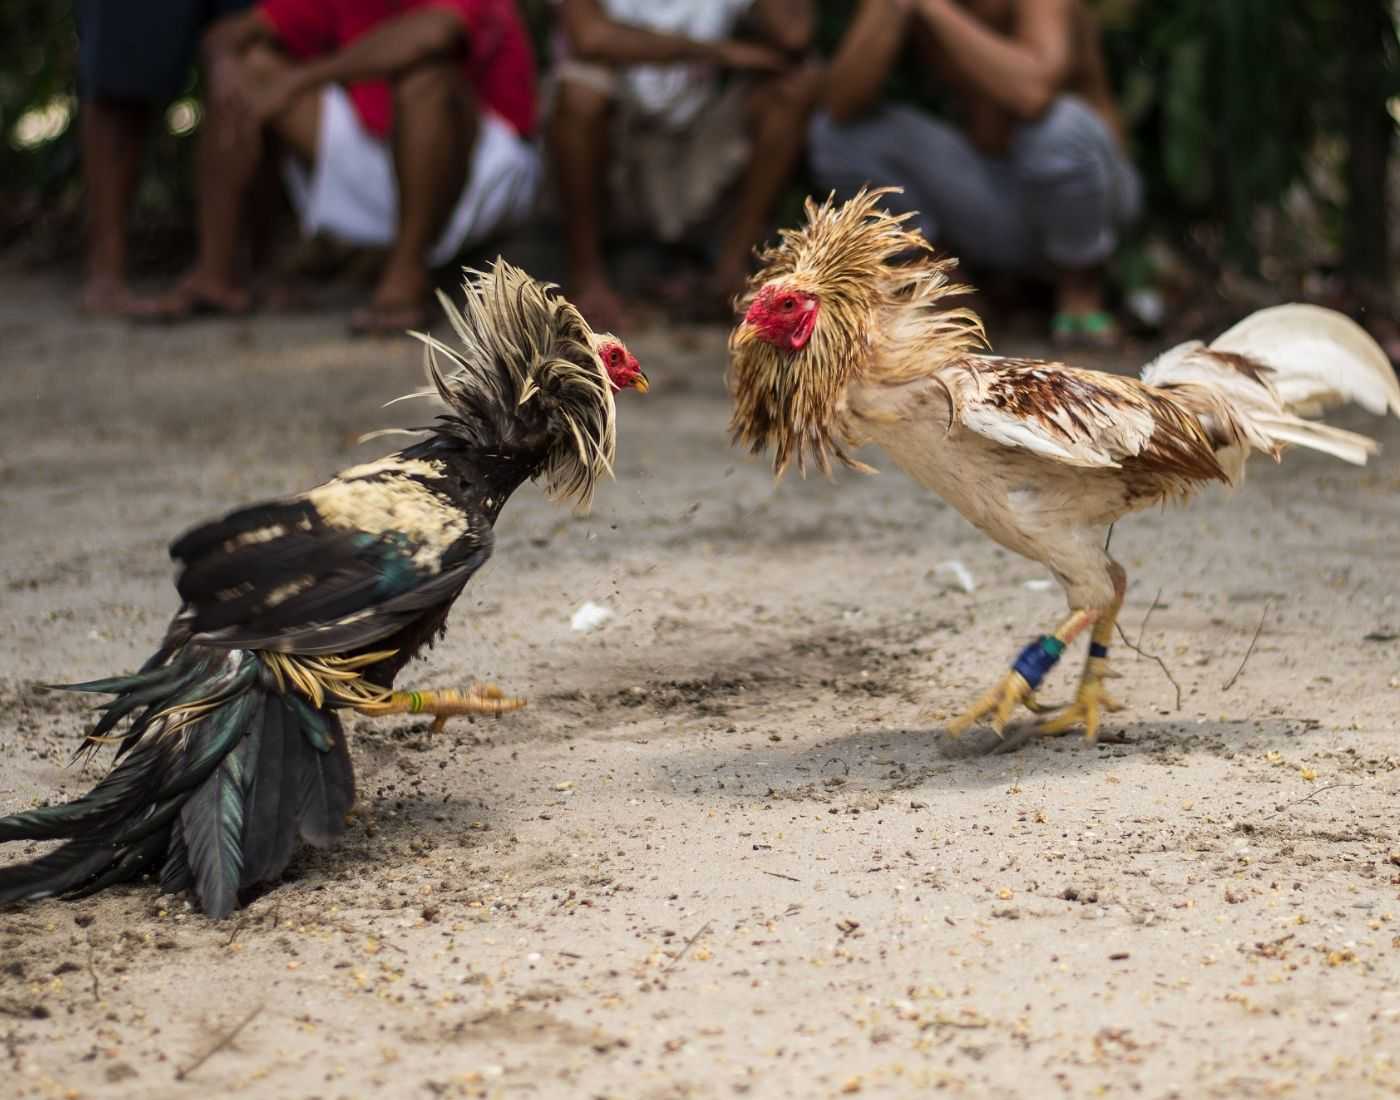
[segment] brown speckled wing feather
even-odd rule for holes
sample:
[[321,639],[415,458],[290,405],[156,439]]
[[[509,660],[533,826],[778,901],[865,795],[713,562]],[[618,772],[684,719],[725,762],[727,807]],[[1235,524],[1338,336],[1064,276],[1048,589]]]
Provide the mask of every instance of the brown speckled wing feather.
[[938,372],[955,397],[957,424],[997,443],[1026,450],[1048,460],[1071,466],[1110,468],[1131,466],[1135,472],[1191,481],[1226,480],[1209,440],[1196,418],[1161,391],[1136,380],[1034,360],[969,355]]

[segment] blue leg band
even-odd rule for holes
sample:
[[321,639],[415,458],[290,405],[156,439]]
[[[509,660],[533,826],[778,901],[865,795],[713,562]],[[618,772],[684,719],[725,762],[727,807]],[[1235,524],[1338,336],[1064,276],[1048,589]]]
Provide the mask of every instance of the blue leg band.
[[1089,654],[1090,658],[1098,658],[1103,659],[1108,657],[1109,650],[1107,646],[1092,641],[1089,646]]
[[1012,667],[1014,672],[1019,673],[1033,691],[1038,688],[1045,675],[1057,664],[1065,645],[1055,636],[1046,635],[1025,647],[1018,656]]

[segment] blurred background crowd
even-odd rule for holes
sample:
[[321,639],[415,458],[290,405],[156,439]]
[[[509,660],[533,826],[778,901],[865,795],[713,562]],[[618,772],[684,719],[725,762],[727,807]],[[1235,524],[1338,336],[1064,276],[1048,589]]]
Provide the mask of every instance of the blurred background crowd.
[[1284,299],[1313,299],[1351,312],[1400,360],[1396,301],[1400,22],[1397,0],[755,0],[253,0],[11,0],[0,12],[0,241],[4,262],[24,267],[82,263],[79,309],[148,323],[267,310],[333,308],[350,295],[349,326],[359,334],[390,334],[430,322],[432,286],[455,281],[458,265],[500,250],[559,280],[596,326],[625,333],[655,317],[724,321],[748,273],[754,247],[800,215],[801,198],[873,185],[903,188],[885,201],[916,216],[929,240],[958,257],[993,320],[1024,318],[1057,344],[1108,346],[1168,323],[1174,335],[1219,325],[1219,316]]

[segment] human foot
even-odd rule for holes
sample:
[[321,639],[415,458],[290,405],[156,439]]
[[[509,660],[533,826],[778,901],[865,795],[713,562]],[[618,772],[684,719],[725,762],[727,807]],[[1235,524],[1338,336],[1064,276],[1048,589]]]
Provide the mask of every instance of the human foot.
[[596,277],[570,280],[570,299],[595,331],[623,331],[628,328],[632,320],[621,298],[604,278]]
[[398,265],[391,258],[369,303],[353,312],[349,324],[352,334],[362,336],[397,336],[409,329],[426,329],[430,323],[431,284],[427,270],[420,266],[408,264]]
[[359,336],[398,336],[411,329],[425,329],[429,326],[430,314],[425,298],[399,302],[377,300],[357,309],[350,316],[349,327],[352,334]]
[[199,317],[218,316],[241,316],[250,313],[253,307],[252,297],[248,291],[235,283],[196,272],[185,277],[169,292],[152,299],[135,299],[128,305],[127,314],[133,321],[153,323],[174,323]]
[[96,317],[121,317],[129,314],[136,299],[122,278],[92,275],[85,282],[79,298],[79,311],[86,315]]

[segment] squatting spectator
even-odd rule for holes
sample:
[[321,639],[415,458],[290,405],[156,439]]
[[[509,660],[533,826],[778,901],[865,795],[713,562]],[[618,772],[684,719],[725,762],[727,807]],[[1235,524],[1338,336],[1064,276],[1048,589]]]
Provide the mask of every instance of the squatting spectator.
[[[862,0],[831,65],[822,112],[812,119],[810,160],[821,187],[850,193],[863,184],[902,186],[905,194],[889,199],[892,208],[919,210],[921,227],[929,239],[977,268],[1052,276],[1058,295],[1052,334],[1061,343],[1111,343],[1117,338],[1116,323],[1103,307],[1101,268],[1116,247],[1120,232],[1141,210],[1141,183],[1125,152],[1121,126],[1105,73],[1096,26],[1081,0]],[[909,48],[954,100],[956,123],[947,122],[909,106],[881,101],[882,89],[904,50]]]
[[290,192],[307,234],[322,231],[355,244],[388,246],[388,257],[370,302],[352,317],[352,329],[366,333],[397,332],[427,323],[431,265],[446,263],[461,249],[523,220],[532,210],[540,174],[537,153],[529,140],[535,116],[535,68],[529,40],[513,0],[263,0],[256,8],[217,22],[204,38],[207,65],[216,78],[198,154],[199,254],[192,270],[152,311],[172,319],[200,311],[244,311],[252,305],[236,261],[242,209],[259,162],[270,150],[289,153]]
[[[814,34],[811,0],[559,0],[561,52],[549,131],[551,154],[557,170],[568,257],[568,289],[572,298],[599,328],[625,327],[622,304],[610,281],[602,250],[606,227],[643,229],[665,243],[680,242],[701,228],[718,231],[719,240],[706,280],[689,292],[700,313],[727,315],[729,300],[745,281],[751,249],[764,236],[776,202],[802,156],[808,117],[818,94],[819,69],[803,60]],[[753,28],[753,40],[733,37],[742,20]]]
[[91,314],[125,314],[134,305],[127,279],[126,219],[138,184],[146,136],[155,113],[182,92],[203,33],[216,19],[246,7],[250,0],[148,0],[119,8],[108,0],[76,0],[75,11],[79,42],[78,66],[80,138],[87,219],[86,270],[80,308]]

